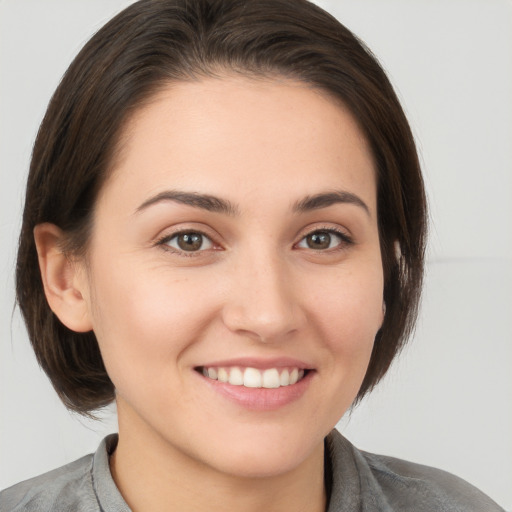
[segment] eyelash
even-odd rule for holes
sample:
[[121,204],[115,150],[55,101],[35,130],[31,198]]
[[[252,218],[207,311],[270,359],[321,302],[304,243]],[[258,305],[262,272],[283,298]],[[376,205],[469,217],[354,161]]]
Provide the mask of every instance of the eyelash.
[[[205,250],[192,251],[178,250],[167,245],[173,238],[186,234],[196,234],[206,238],[215,246],[215,243],[210,236],[199,230],[187,229],[189,230],[182,230],[162,237],[156,241],[155,245],[162,247],[162,249],[184,257],[196,257],[201,255]],[[307,237],[316,233],[325,233],[336,236],[340,239],[340,243],[336,247],[324,250],[319,249],[317,250],[309,248],[311,250],[318,253],[325,252],[331,253],[341,251],[354,244],[353,239],[344,232],[338,229],[330,227],[319,227],[303,235],[298,243],[299,243],[306,239]]]
[[215,244],[210,236],[199,230],[190,229],[186,229],[175,232],[169,235],[164,236],[158,240],[155,245],[160,246],[164,250],[170,252],[179,256],[188,257],[196,257],[201,255],[205,250],[191,251],[179,250],[174,248],[167,245],[171,240],[181,235],[188,234],[196,234],[201,236],[207,239],[215,246]]
[[316,252],[336,252],[346,250],[348,246],[354,245],[354,241],[351,237],[341,230],[336,228],[330,227],[321,227],[313,230],[303,235],[299,242],[299,243],[306,239],[309,235],[320,233],[326,233],[330,235],[335,235],[340,239],[340,243],[336,247],[324,250],[309,249]]

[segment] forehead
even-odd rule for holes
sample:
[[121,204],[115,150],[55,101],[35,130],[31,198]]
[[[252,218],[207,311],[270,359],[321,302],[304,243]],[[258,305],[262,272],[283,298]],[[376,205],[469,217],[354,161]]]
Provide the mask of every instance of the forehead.
[[[192,189],[223,196],[234,183],[240,187],[230,191],[241,193],[249,187],[255,192],[281,187],[282,193],[302,195],[326,188],[351,188],[365,196],[371,207],[375,197],[375,175],[372,155],[366,140],[353,117],[345,106],[326,93],[301,82],[284,79],[258,79],[228,76],[221,78],[210,78],[198,81],[173,83],[162,89],[132,115],[124,127],[118,154],[111,176],[104,188],[107,193],[111,187],[126,188],[131,183],[131,194],[154,193],[169,187]],[[282,189],[287,182],[287,191]]]

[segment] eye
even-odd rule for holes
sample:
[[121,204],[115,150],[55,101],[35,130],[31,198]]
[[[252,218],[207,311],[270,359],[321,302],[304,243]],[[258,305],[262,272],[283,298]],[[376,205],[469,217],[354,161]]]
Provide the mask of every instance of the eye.
[[300,248],[319,250],[317,251],[339,248],[346,245],[352,244],[352,240],[345,234],[336,230],[331,229],[319,230],[311,232],[300,241],[296,246]]
[[178,251],[195,252],[211,249],[213,245],[212,241],[205,235],[203,233],[191,231],[175,233],[174,235],[166,237],[158,243],[169,247]]

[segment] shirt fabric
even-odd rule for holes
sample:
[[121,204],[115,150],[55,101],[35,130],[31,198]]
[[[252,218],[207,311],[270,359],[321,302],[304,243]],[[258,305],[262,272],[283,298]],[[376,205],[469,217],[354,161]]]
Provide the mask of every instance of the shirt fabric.
[[[333,430],[326,438],[325,447],[326,484],[328,499],[327,512],[505,512],[502,508],[473,486],[452,474],[433,468],[389,457],[367,453],[357,449],[337,431]],[[20,483],[0,492],[0,512],[130,512],[111,476],[109,465],[109,454],[113,453],[117,444],[117,434],[111,434],[103,440],[95,454],[90,454],[60,468]]]

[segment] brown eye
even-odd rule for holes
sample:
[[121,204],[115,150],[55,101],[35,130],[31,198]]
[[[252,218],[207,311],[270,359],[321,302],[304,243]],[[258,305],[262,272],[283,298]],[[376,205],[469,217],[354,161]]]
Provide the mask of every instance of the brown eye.
[[309,248],[314,249],[328,249],[331,245],[331,237],[330,233],[324,232],[318,232],[310,234],[306,238],[306,242]]
[[210,239],[201,233],[195,232],[182,232],[171,237],[164,243],[168,246],[178,250],[189,252],[196,252],[202,250],[210,249],[213,245]]
[[347,236],[336,231],[320,230],[310,233],[301,240],[297,246],[301,248],[317,250],[324,250],[331,249],[347,245],[352,243],[351,239]]

